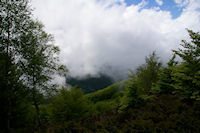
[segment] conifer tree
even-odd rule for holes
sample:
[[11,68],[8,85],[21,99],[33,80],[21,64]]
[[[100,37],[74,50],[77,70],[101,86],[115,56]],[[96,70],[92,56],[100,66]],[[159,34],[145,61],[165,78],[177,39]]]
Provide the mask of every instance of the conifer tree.
[[177,90],[181,92],[188,97],[195,99],[200,100],[200,33],[198,32],[193,32],[192,30],[188,30],[189,35],[191,40],[191,42],[188,42],[184,40],[182,40],[182,42],[181,46],[183,47],[182,49],[180,48],[177,50],[173,50],[173,51],[176,55],[180,56],[182,60],[181,64],[174,68],[173,73],[173,78],[175,81],[176,82],[175,87]]
[[151,53],[148,58],[147,56],[145,60],[146,61],[145,64],[143,64],[136,69],[136,72],[131,71],[133,72],[129,75],[129,80],[126,84],[128,101],[129,106],[134,106],[141,105],[151,92],[152,87],[154,83],[156,83],[158,79],[158,75],[161,70],[162,66],[162,64],[159,60],[159,56],[158,58],[155,52]]
[[174,85],[173,75],[172,72],[173,74],[173,69],[178,63],[179,62],[175,61],[176,55],[173,55],[173,56],[167,64],[167,65],[169,65],[162,69],[162,70],[158,75],[158,81],[154,84],[153,88],[153,92],[158,93],[170,93],[168,94],[174,93],[175,90]]
[[145,60],[145,64],[142,65],[137,68],[135,73],[136,79],[137,77],[138,86],[140,89],[144,89],[145,92],[149,92],[151,90],[153,83],[155,83],[158,79],[158,73],[160,72],[162,65],[162,64],[159,60],[159,58],[154,51],[153,53],[148,56],[150,57],[146,57]]

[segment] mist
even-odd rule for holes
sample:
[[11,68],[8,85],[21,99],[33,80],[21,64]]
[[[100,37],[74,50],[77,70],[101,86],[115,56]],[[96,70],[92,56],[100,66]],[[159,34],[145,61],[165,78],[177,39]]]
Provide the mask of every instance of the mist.
[[[154,50],[164,63],[168,61],[172,54],[171,49],[177,49],[182,39],[188,39],[186,28],[196,31],[200,30],[200,15],[199,11],[200,5],[200,1],[192,0],[185,4],[181,15],[174,19],[170,11],[162,10],[156,6],[153,8],[144,8],[148,1],[143,1],[136,5],[127,5],[124,0],[75,0],[32,0],[32,4],[35,9],[34,12],[34,16],[43,22],[47,31],[55,36],[55,44],[61,48],[61,61],[68,67],[70,75],[74,77],[85,77],[86,75],[97,76],[101,73],[104,73],[116,79],[120,77],[125,78],[127,75],[129,69],[134,69],[144,62],[145,56],[147,56]],[[181,6],[181,2],[177,2],[177,6]]]

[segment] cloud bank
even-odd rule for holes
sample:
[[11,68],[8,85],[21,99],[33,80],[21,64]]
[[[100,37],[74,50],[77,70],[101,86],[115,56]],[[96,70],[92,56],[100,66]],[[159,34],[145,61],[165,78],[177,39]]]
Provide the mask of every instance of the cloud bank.
[[[170,12],[161,10],[157,7],[149,9],[144,9],[143,7],[147,2],[143,0],[140,4],[136,5],[127,6],[124,0],[32,0],[32,4],[35,9],[34,14],[37,18],[43,22],[47,31],[55,36],[56,45],[60,46],[61,52],[61,60],[68,68],[73,76],[97,75],[99,72],[103,71],[108,74],[116,76],[117,75],[125,75],[128,73],[128,69],[134,69],[144,61],[145,56],[149,55],[152,51],[157,50],[158,55],[162,57],[163,61],[167,61],[171,54],[171,50],[179,47],[180,41],[188,37],[185,28],[193,29],[195,32],[200,30],[200,0],[192,0],[188,2],[180,16],[173,20]],[[184,4],[184,0],[174,0],[177,2],[177,6]],[[155,0],[162,4],[163,4],[161,0]]]

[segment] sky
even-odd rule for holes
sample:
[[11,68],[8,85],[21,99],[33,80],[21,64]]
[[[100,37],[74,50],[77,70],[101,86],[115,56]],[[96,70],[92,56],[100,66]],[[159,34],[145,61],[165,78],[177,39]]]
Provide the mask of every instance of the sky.
[[163,62],[167,62],[172,55],[171,49],[177,49],[182,39],[189,39],[186,29],[187,28],[194,30],[195,32],[200,31],[200,0],[31,0],[34,17],[41,21],[45,26],[45,30],[49,33],[54,35],[55,39],[55,45],[59,46],[61,50],[60,57],[61,62],[65,64],[70,71],[70,75],[74,76],[83,77],[89,74],[96,76],[101,72],[103,72],[114,77],[126,76],[130,69],[134,70],[145,61],[145,56],[147,56],[154,51],[160,56]]
[[[183,10],[187,5],[188,3],[189,5],[189,0],[146,0],[146,5],[142,8],[144,9],[146,8],[147,9],[156,7],[160,9],[160,10],[169,11],[170,11],[172,18],[174,18],[174,19],[180,16]],[[125,4],[126,2],[127,6],[131,6],[132,4],[136,5],[140,3],[141,3],[142,0],[125,0]]]

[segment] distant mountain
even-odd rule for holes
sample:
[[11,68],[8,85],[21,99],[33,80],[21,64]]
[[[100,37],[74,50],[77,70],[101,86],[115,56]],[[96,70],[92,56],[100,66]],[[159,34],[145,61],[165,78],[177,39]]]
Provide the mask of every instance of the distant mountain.
[[73,77],[68,77],[66,81],[67,83],[68,84],[69,84],[73,86],[77,86],[78,88],[82,88],[84,92],[85,93],[89,93],[94,92],[101,89],[106,88],[108,86],[109,86],[114,83],[114,80],[110,77],[105,74],[101,74],[97,77],[91,76],[89,75],[83,78]]

